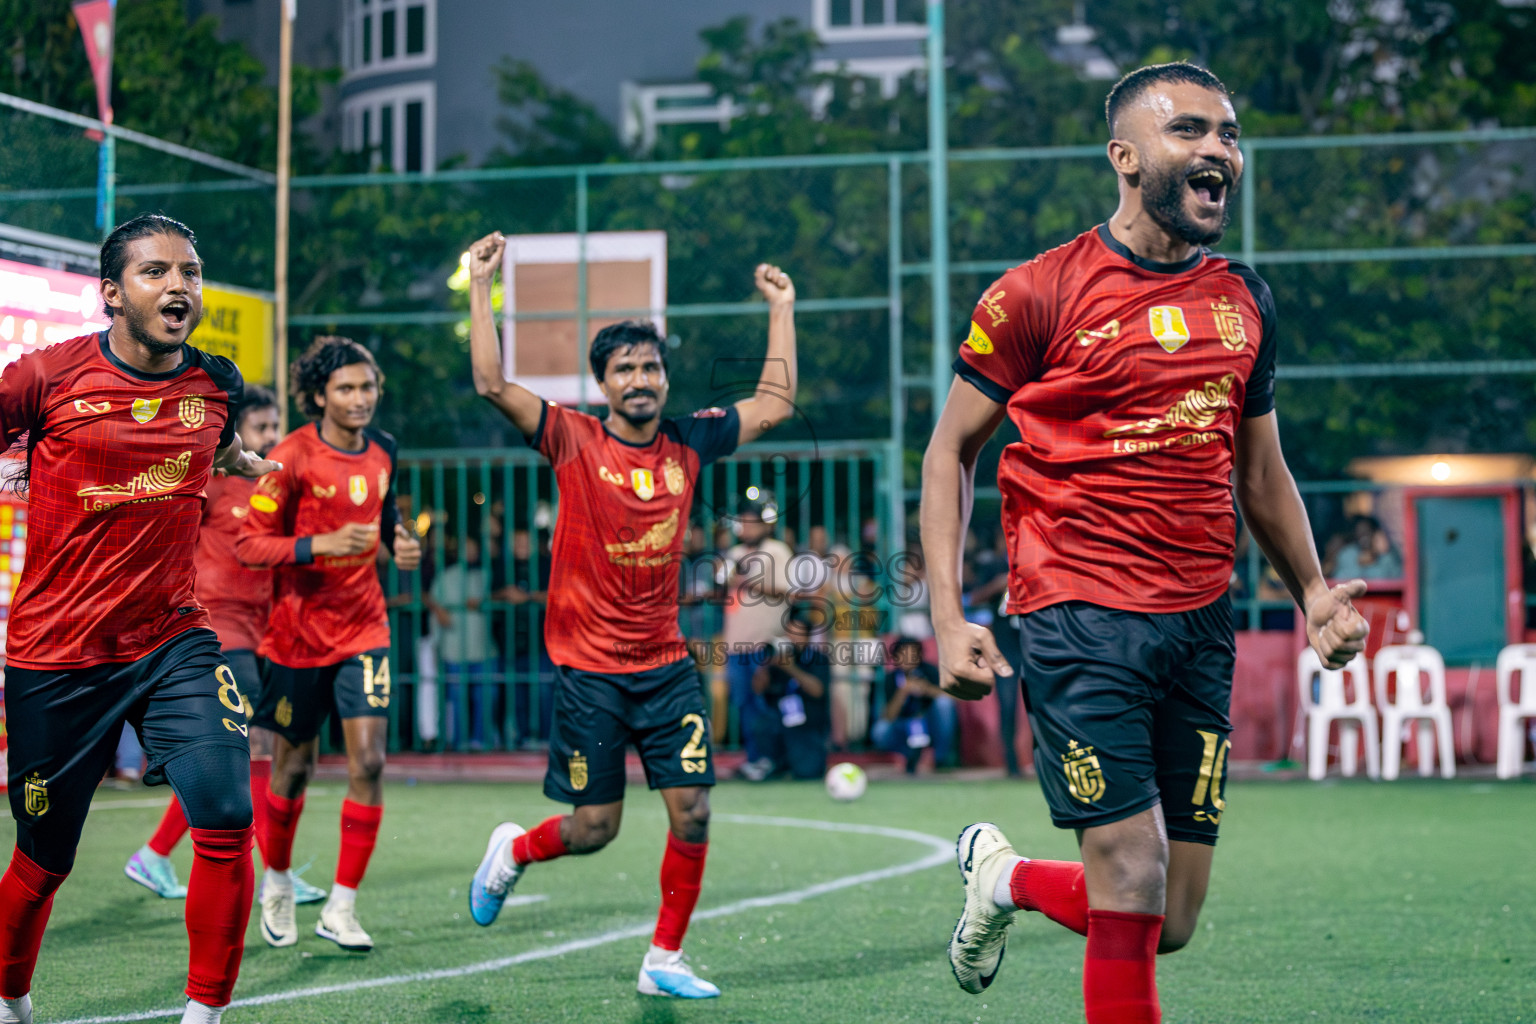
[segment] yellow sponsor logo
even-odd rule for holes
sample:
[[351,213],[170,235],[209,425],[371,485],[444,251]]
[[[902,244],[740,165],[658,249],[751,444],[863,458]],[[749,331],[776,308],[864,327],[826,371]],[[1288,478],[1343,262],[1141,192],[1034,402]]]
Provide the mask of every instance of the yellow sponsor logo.
[[162,399],[157,398],[153,399],[134,399],[131,406],[131,417],[141,424],[148,423],[156,416],[160,408]]
[[991,354],[994,350],[993,342],[981,327],[973,321],[971,327],[970,333],[965,344],[978,354],[984,355]]
[[323,500],[329,499],[334,497],[336,493],[336,489],[335,485],[328,487],[323,487],[317,484],[312,484],[312,493],[315,498]]
[[84,414],[104,414],[110,412],[111,408],[111,401],[103,401],[96,404],[86,400],[75,400],[74,407],[77,412]]
[[278,508],[278,504],[273,498],[260,493],[251,495],[249,502],[250,506],[260,512],[269,513],[275,512]]
[[1103,434],[1107,439],[1126,435],[1150,435],[1182,428],[1204,429],[1213,425],[1221,413],[1230,408],[1232,391],[1235,385],[1235,374],[1226,374],[1217,382],[1207,382],[1199,388],[1191,389],[1161,416],[1110,429]]
[[1091,804],[1103,796],[1107,787],[1098,759],[1093,753],[1094,747],[1080,747],[1075,739],[1069,742],[1069,752],[1061,757],[1065,774],[1068,781],[1069,793],[1080,802]]
[[41,817],[48,812],[50,806],[47,790],[48,782],[37,773],[33,772],[26,777],[24,784],[24,805],[26,813],[35,818]]
[[633,469],[630,474],[631,484],[634,491],[641,500],[647,501],[651,500],[655,493],[655,481],[653,471],[646,469]]
[[349,477],[348,486],[349,499],[356,505],[361,505],[368,499],[368,483],[366,477],[360,474]]
[[236,506],[231,509],[231,514],[238,519],[244,519],[248,514],[248,509],[242,506]]
[[670,547],[675,540],[680,522],[680,512],[675,508],[667,518],[654,524],[635,540],[605,545],[605,549],[612,555],[631,554],[643,552],[664,550]]
[[183,395],[178,404],[178,417],[183,425],[187,428],[193,430],[200,428],[205,423],[205,399],[203,395]]
[[586,787],[588,780],[588,766],[587,759],[578,751],[573,751],[568,763],[569,776],[573,790],[581,790]]
[[1082,346],[1087,347],[1098,341],[1111,341],[1117,338],[1121,328],[1120,320],[1113,319],[1097,330],[1092,330],[1084,328],[1076,330],[1075,335],[1077,342]]
[[624,478],[619,474],[609,470],[606,466],[599,466],[599,476],[601,480],[608,483],[621,486],[624,484]]
[[1001,304],[1001,300],[1006,296],[1006,292],[999,290],[994,293],[989,292],[983,295],[979,303],[990,316],[992,325],[995,328],[1008,321],[1009,319]]
[[1210,303],[1218,335],[1224,346],[1231,351],[1239,353],[1247,344],[1246,334],[1240,307],[1235,303],[1230,302],[1226,295],[1220,295],[1216,302]]
[[1191,339],[1181,307],[1175,306],[1156,306],[1149,309],[1149,327],[1154,337],[1164,349],[1170,354],[1182,347]]
[[191,452],[184,452],[173,458],[168,456],[161,464],[155,465],[133,477],[126,484],[95,485],[79,489],[77,495],[83,498],[114,499],[111,503],[132,501],[172,491],[185,481],[190,466]]

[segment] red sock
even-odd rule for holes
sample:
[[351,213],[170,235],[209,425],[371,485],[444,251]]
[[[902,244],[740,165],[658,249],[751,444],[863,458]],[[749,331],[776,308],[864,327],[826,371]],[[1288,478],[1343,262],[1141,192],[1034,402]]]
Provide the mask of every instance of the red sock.
[[268,805],[267,794],[270,788],[271,761],[267,759],[258,760],[252,759],[250,773],[255,842],[260,851],[263,864],[267,863],[266,844],[267,839],[266,824]]
[[28,994],[42,938],[51,910],[54,894],[68,875],[46,872],[17,848],[8,870],[0,880],[0,996],[15,999]]
[[1087,1024],[1160,1024],[1161,1016],[1155,981],[1155,958],[1164,916],[1099,910],[1088,910],[1089,925],[1083,984]]
[[189,881],[185,916],[190,948],[186,996],[198,1002],[215,1007],[228,1004],[238,975],[254,891],[251,851],[253,832],[251,827],[238,830],[190,829],[195,853]]
[[293,799],[284,798],[268,790],[266,794],[267,811],[266,816],[266,839],[264,855],[268,868],[275,871],[287,871],[291,866],[291,854],[294,836],[304,805],[304,793]]
[[186,833],[189,826],[177,797],[173,794],[169,805],[166,809],[157,830],[147,843],[150,849],[163,857],[169,856],[179,841]]
[[368,806],[344,798],[341,815],[341,842],[334,884],[356,889],[363,878],[376,844],[378,830],[384,806]]
[[1017,907],[1024,910],[1040,912],[1052,920],[1082,935],[1088,934],[1088,908],[1082,863],[1038,860],[1023,860],[1014,867],[1009,884],[1011,898]]
[[569,851],[560,836],[560,824],[563,816],[552,816],[522,835],[515,838],[512,844],[512,858],[515,863],[521,865],[553,859],[568,854]]
[[669,831],[660,873],[662,900],[653,940],[654,945],[667,950],[679,950],[699,896],[707,851],[707,843],[690,843],[682,841]]

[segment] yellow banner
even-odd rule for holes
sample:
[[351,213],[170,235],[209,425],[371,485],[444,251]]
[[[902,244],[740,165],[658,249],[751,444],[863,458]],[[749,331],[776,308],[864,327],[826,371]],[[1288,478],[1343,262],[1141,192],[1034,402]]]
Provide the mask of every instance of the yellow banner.
[[220,284],[205,283],[203,290],[204,315],[190,343],[210,353],[227,357],[235,361],[246,381],[267,384],[273,381],[272,360],[274,305],[272,300],[259,293]]

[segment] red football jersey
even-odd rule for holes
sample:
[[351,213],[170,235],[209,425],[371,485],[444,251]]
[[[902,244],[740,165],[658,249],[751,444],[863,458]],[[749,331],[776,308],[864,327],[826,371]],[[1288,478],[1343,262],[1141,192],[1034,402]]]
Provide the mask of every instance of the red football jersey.
[[954,370],[1007,409],[1023,440],[1006,448],[997,471],[1010,556],[1009,611],[1018,614],[1072,599],[1142,613],[1201,608],[1227,591],[1233,564],[1236,525],[1230,480],[1239,421],[1273,411],[1275,324],[1273,300],[1264,282],[1244,264],[1203,250],[1181,264],[1161,264],[1138,258],[1101,226],[1006,273],[982,295]]
[[672,663],[689,656],[679,625],[679,571],[698,473],[701,467],[736,450],[741,425],[735,408],[704,410],[687,417],[663,419],[656,437],[647,445],[632,445],[611,435],[598,418],[547,402],[532,443],[553,465],[561,501],[553,542],[545,639],[551,661],[562,666],[591,672],[632,673]]
[[378,523],[381,537],[393,548],[394,531],[399,519],[394,490],[396,446],[390,435],[370,428],[364,431],[365,447],[356,453],[336,449],[323,439],[315,422],[291,432],[268,455],[284,468],[262,478],[248,500],[248,511],[236,543],[237,556],[248,566],[274,568],[273,607],[257,654],[287,667],[304,668],[337,664],[361,653],[390,645],[390,628],[376,566],[378,542],[357,556],[312,556],[312,537],[334,531],[349,523]]
[[264,632],[271,607],[273,582],[271,571],[248,568],[237,557],[235,545],[244,520],[250,510],[249,499],[254,492],[256,481],[215,472],[206,487],[207,498],[195,558],[197,599],[208,611],[224,650],[256,649]]
[[8,663],[28,668],[61,669],[134,661],[190,628],[210,626],[209,616],[194,597],[194,553],[203,509],[203,494],[217,449],[232,442],[234,431],[229,409],[244,391],[239,371],[231,361],[184,345],[182,366],[165,374],[145,374],[130,367],[111,352],[105,331],[69,340],[22,356],[0,374],[0,430],[7,446],[28,434],[29,548],[8,623]]

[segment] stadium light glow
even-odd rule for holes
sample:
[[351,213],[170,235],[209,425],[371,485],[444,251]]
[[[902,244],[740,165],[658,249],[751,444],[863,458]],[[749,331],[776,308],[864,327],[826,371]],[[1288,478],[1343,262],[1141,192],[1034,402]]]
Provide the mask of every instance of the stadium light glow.
[[1448,462],[1443,461],[1436,461],[1431,467],[1430,473],[1433,479],[1440,482],[1448,480],[1451,474],[1451,468]]

